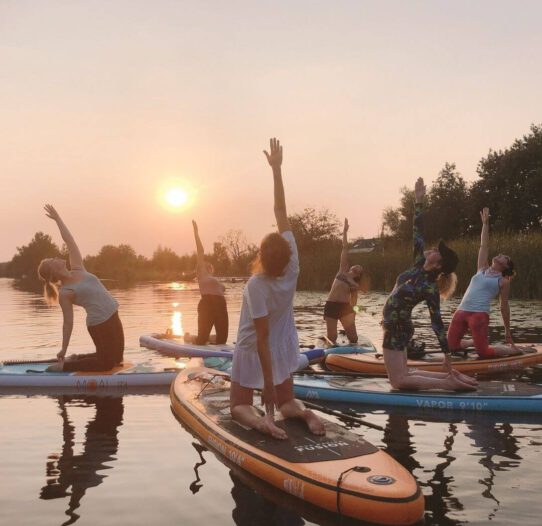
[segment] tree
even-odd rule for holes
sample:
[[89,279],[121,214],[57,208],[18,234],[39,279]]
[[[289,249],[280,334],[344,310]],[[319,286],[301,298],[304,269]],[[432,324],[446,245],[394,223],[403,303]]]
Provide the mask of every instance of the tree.
[[387,208],[383,215],[383,219],[382,230],[392,236],[402,241],[409,241],[412,237],[413,220],[415,199],[413,189],[404,186],[400,189],[401,195],[401,200],[400,205],[397,209]]
[[461,237],[466,233],[468,223],[469,189],[466,183],[457,170],[455,163],[445,163],[444,167],[440,172],[438,177],[429,190],[424,234],[428,240],[435,240],[439,238],[450,239]]
[[6,271],[8,277],[19,278],[23,278],[28,277],[38,279],[37,274],[37,268],[42,259],[61,256],[61,252],[50,236],[41,232],[37,232],[29,244],[21,247],[17,247],[17,253],[8,264]]
[[289,220],[298,248],[300,252],[312,249],[323,244],[328,244],[335,245],[340,242],[341,230],[341,224],[337,216],[324,209],[318,211],[312,208],[305,208],[303,212],[289,216]]
[[231,263],[226,247],[222,243],[218,242],[213,242],[213,253],[211,259],[213,264],[215,268],[215,273],[222,275],[227,275],[230,269]]
[[477,170],[480,180],[475,183],[472,190],[472,201],[476,204],[476,209],[471,211],[471,224],[479,225],[478,211],[485,206],[490,207],[492,218],[492,228],[498,230],[527,231],[538,229],[542,226],[542,125],[532,125],[529,134],[517,139],[509,149],[496,152],[490,150],[487,156],[480,161]]
[[123,244],[117,246],[109,245],[103,246],[97,256],[88,256],[84,259],[85,267],[91,272],[102,278],[113,278],[121,280],[135,275],[136,271],[146,262],[145,258],[137,256],[134,249],[131,246]]
[[235,274],[246,275],[248,272],[250,263],[259,249],[253,244],[249,243],[241,230],[235,229],[230,229],[225,235],[220,237],[220,243],[224,248],[231,263],[231,269]]
[[153,254],[152,258],[150,262],[151,267],[157,270],[162,271],[180,271],[181,267],[181,259],[172,249],[165,247],[161,247],[160,244]]

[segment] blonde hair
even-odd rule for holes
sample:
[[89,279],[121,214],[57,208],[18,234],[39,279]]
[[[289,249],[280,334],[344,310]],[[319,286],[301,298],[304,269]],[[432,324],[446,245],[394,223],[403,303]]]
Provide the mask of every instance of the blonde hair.
[[58,280],[53,277],[52,271],[50,267],[50,259],[45,259],[40,262],[37,270],[38,276],[40,280],[44,282],[44,299],[48,305],[53,305],[58,303],[59,290],[58,285]]
[[458,280],[457,275],[453,272],[449,273],[442,273],[437,277],[436,281],[439,291],[441,299],[445,300],[449,298],[454,292],[456,288]]

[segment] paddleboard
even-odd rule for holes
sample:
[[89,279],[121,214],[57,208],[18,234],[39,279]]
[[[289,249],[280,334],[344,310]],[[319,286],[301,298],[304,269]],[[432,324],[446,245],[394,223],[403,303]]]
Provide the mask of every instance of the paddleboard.
[[180,370],[174,367],[170,369],[158,366],[149,362],[134,364],[126,362],[122,365],[108,371],[90,372],[45,372],[50,363],[26,363],[5,365],[0,363],[0,388],[17,387],[49,388],[58,387],[72,388],[77,393],[87,392],[91,393],[99,391],[127,391],[132,388],[151,386],[169,385]]
[[[173,336],[155,333],[141,336],[139,340],[141,346],[149,349],[156,350],[164,354],[177,357],[197,357],[206,358],[210,357],[225,358],[231,359],[236,346],[230,344],[214,345],[210,344],[206,345],[198,345],[190,343],[185,343],[182,337]],[[300,360],[300,370],[310,363],[316,363],[320,362],[324,359],[325,353],[324,349],[317,348],[315,349],[304,349],[300,351],[301,356],[305,357]]]
[[[471,353],[467,357],[459,356],[452,356],[452,363],[454,368],[461,372],[469,375],[482,374],[491,374],[523,369],[529,366],[542,362],[542,345],[535,345],[532,352],[516,356],[500,357],[485,359],[480,359],[476,353]],[[382,354],[348,354],[326,354],[325,364],[327,368],[333,371],[347,372],[355,372],[375,376],[387,376],[384,360]],[[407,360],[408,367],[429,371],[442,372],[443,368],[442,358],[435,358],[431,354],[422,360]]]
[[413,476],[391,457],[356,434],[326,420],[326,435],[321,437],[310,434],[305,424],[298,420],[282,420],[277,423],[288,432],[288,440],[278,440],[236,423],[231,417],[229,409],[229,382],[222,373],[200,367],[187,369],[180,374],[172,385],[170,394],[173,412],[180,421],[227,465],[234,465],[289,494],[327,510],[347,516],[379,524],[410,525],[420,520],[424,512],[423,496]]
[[542,385],[529,383],[497,380],[480,382],[477,391],[456,393],[435,390],[427,391],[401,391],[392,389],[387,379],[379,378],[358,378],[323,375],[295,375],[294,380],[294,389],[297,397],[305,399],[393,406],[482,412],[487,411],[494,411],[542,413]]

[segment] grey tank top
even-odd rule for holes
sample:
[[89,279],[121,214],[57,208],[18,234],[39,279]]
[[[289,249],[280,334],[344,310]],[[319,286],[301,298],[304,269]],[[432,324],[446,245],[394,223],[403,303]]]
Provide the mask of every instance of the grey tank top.
[[75,296],[74,303],[75,304],[84,308],[87,314],[86,321],[87,326],[94,326],[104,322],[112,316],[118,309],[118,303],[107,290],[99,279],[94,275],[85,271],[85,275],[83,279],[77,283],[64,285],[62,289],[73,291]]

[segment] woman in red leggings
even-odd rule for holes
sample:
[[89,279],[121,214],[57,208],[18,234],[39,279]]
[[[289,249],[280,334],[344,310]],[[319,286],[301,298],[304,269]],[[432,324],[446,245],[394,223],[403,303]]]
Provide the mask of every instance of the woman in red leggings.
[[[489,208],[484,208],[480,214],[482,222],[481,242],[478,256],[477,273],[473,276],[460,304],[454,315],[448,330],[448,343],[451,350],[459,350],[473,346],[480,357],[485,358],[522,354],[523,350],[514,344],[510,328],[510,313],[509,302],[510,280],[514,273],[514,263],[508,255],[500,254],[493,258],[490,266],[488,256],[489,234]],[[488,334],[490,303],[499,294],[502,319],[505,329],[505,338],[506,344],[489,345]],[[468,330],[471,330],[472,340],[462,338]]]

